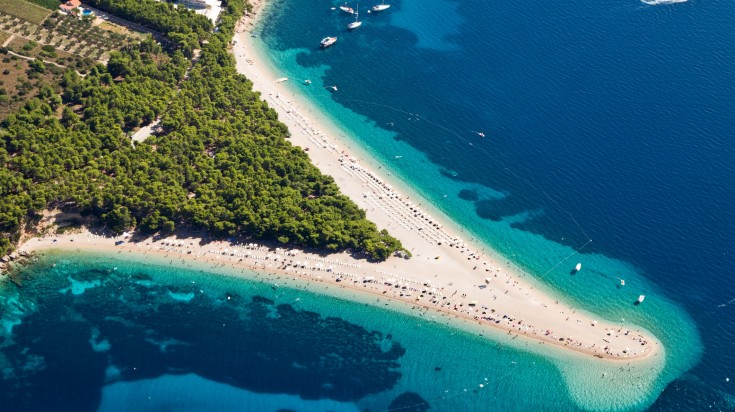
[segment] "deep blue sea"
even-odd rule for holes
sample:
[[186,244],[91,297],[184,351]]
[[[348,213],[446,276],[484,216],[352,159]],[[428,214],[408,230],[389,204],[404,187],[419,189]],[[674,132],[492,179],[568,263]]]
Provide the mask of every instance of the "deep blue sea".
[[[0,404],[14,410],[129,411],[162,410],[352,411],[598,410],[735,410],[735,265],[732,255],[735,236],[735,152],[732,148],[735,108],[735,3],[718,1],[647,5],[635,0],[608,2],[392,0],[389,11],[367,14],[370,4],[360,4],[362,27],[350,33],[345,28],[352,19],[328,1],[274,0],[257,30],[260,49],[291,87],[328,115],[350,141],[429,200],[428,208],[449,216],[467,232],[534,275],[541,286],[569,301],[610,320],[641,325],[656,334],[666,348],[665,363],[631,375],[622,370],[616,382],[600,381],[600,365],[539,352],[499,337],[480,337],[470,329],[349,301],[355,297],[312,294],[299,287],[207,275],[213,268],[178,268],[164,263],[72,254],[50,254],[22,273],[23,288],[3,281],[0,296]],[[332,48],[319,51],[318,42],[327,35],[340,38]],[[574,277],[568,271],[579,261],[585,269]],[[643,306],[630,304],[641,293],[647,296]],[[324,87],[338,84],[336,94]]]
[[[669,336],[667,368],[680,369],[651,407],[655,410],[735,409],[735,261],[732,248],[735,241],[735,151],[732,146],[735,120],[735,3],[693,0],[675,4],[648,5],[636,0],[608,2],[531,0],[526,2],[462,0],[391,1],[391,9],[376,15],[363,12],[373,3],[361,4],[363,26],[349,33],[344,26],[353,19],[322,1],[281,0],[274,3],[260,28],[261,50],[281,74],[297,81],[288,84],[327,111],[355,142],[429,198],[434,205],[498,251],[538,276],[549,288],[612,318],[626,316]],[[648,313],[632,313],[617,305],[645,292]],[[326,50],[317,49],[320,38],[337,35],[338,43]],[[569,277],[569,270],[576,261],[584,262],[585,276]],[[618,277],[626,280],[626,288],[614,288]],[[331,93],[322,87],[338,84],[339,92]],[[298,83],[302,77],[314,81],[309,87]]]

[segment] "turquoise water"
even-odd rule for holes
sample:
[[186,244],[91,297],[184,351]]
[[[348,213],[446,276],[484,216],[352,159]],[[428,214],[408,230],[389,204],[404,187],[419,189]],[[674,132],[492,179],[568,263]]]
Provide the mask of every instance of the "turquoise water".
[[[735,8],[727,2],[694,2],[652,7],[640,3],[427,1],[394,3],[386,14],[365,16],[363,27],[349,34],[343,28],[350,19],[330,10],[331,4],[276,1],[259,29],[261,50],[286,78],[313,80],[312,86],[288,84],[332,118],[353,143],[433,203],[424,206],[448,215],[464,228],[463,238],[476,237],[533,275],[536,283],[574,305],[611,320],[643,326],[664,342],[666,359],[634,368],[608,366],[493,334],[416,313],[406,306],[389,312],[383,304],[332,289],[313,294],[294,283],[236,279],[220,269],[208,267],[173,268],[168,261],[143,263],[110,256],[51,254],[24,272],[22,289],[5,280],[0,298],[2,323],[0,343],[1,401],[13,410],[119,410],[124,402],[132,410],[213,410],[243,403],[259,410],[412,410],[591,410],[733,410],[735,292],[728,246],[734,243],[733,193],[735,156],[727,141],[735,122],[732,29]],[[323,36],[338,34],[338,44],[324,52],[315,47]],[[574,277],[568,273],[578,260],[585,269]],[[648,297],[642,306],[630,304],[641,292]],[[338,94],[321,88],[337,84]]]
[[260,410],[389,410],[413,404],[438,410],[477,410],[490,402],[503,410],[530,410],[555,405],[554,409],[636,409],[653,401],[660,362],[623,367],[624,363],[602,363],[588,357],[542,347],[534,342],[513,339],[502,333],[476,329],[473,323],[416,311],[407,304],[394,306],[332,286],[310,284],[206,265],[175,263],[164,258],[52,251],[18,273],[22,288],[7,280],[1,284],[4,332],[0,337],[1,396],[4,405],[15,405],[12,410],[114,410],[124,403],[126,410],[163,410],[185,406],[185,410],[225,409],[241,401]]
[[[450,328],[442,324],[445,320],[402,314],[382,308],[380,303],[368,304],[344,300],[349,296],[337,290],[316,294],[303,290],[304,285],[280,278],[278,287],[270,280],[238,278],[230,271],[194,265],[186,268],[173,266],[165,259],[141,263],[141,257],[53,252],[19,273],[22,289],[10,282],[2,282],[3,322],[14,326],[0,338],[0,368],[3,374],[0,397],[13,410],[222,410],[242,402],[259,410],[387,410],[411,402],[439,410],[474,410],[491,403],[502,409],[535,409],[553,402],[575,409],[565,390],[559,371],[549,362],[477,335],[470,326]],[[72,291],[72,285],[83,282],[89,287]],[[394,403],[402,395],[405,403]]]
[[[475,237],[532,274],[542,286],[564,299],[611,320],[630,322],[652,330],[666,345],[666,366],[651,389],[654,410],[732,408],[734,364],[735,285],[730,275],[735,269],[728,246],[735,241],[732,186],[735,182],[735,153],[727,142],[735,121],[732,33],[733,4],[718,2],[649,6],[636,1],[603,4],[575,1],[562,3],[453,1],[395,2],[387,13],[363,15],[364,25],[351,33],[343,29],[350,18],[327,4],[306,5],[296,0],[274,1],[257,31],[259,52],[275,67],[276,74],[296,80],[284,84],[326,113],[356,147],[403,181],[464,228],[464,238]],[[317,48],[319,38],[336,34],[338,43],[325,51]],[[578,406],[590,407],[579,393],[584,389],[576,387],[570,391]],[[585,267],[578,277],[569,274],[576,261]],[[644,306],[630,305],[641,293],[647,296]],[[300,79],[312,79],[312,85],[299,84]],[[325,89],[338,84],[336,94]]]

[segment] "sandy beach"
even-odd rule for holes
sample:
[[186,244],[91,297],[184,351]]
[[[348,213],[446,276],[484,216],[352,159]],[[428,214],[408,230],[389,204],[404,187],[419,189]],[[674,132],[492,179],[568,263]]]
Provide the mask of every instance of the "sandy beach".
[[324,173],[333,177],[341,190],[367,212],[367,217],[399,239],[414,255],[410,259],[394,256],[380,263],[354,259],[347,252],[325,255],[252,243],[203,242],[195,237],[132,241],[129,235],[115,238],[96,235],[87,231],[30,239],[21,246],[22,251],[40,251],[57,248],[71,250],[95,250],[113,253],[126,252],[219,264],[248,269],[273,276],[273,282],[279,275],[307,283],[335,285],[393,301],[406,303],[420,311],[431,311],[444,317],[472,322],[491,331],[516,335],[534,344],[546,344],[607,360],[642,360],[658,354],[661,349],[660,342],[647,331],[602,320],[535,287],[529,275],[521,272],[507,260],[494,258],[482,250],[487,246],[461,240],[457,225],[444,216],[431,216],[419,206],[429,203],[406,189],[406,184],[395,180],[395,176],[382,176],[367,167],[361,152],[350,149],[339,130],[287,89],[283,83],[274,82],[281,76],[271,72],[255,52],[250,32],[264,4],[257,1],[255,11],[242,19],[232,43],[238,71],[253,81],[255,88],[290,129],[292,144],[307,149],[313,163]]
[[[536,344],[547,344],[604,359],[632,361],[646,359],[658,352],[659,342],[649,338],[646,332],[594,320],[590,315],[551,298],[515,279],[507,270],[496,268],[492,271],[473,267],[490,264],[474,256],[463,259],[450,253],[440,254],[440,259],[410,260],[395,257],[379,264],[355,259],[347,253],[324,255],[308,253],[298,249],[282,249],[259,243],[235,244],[223,241],[205,242],[196,237],[133,240],[130,234],[116,237],[99,235],[84,229],[78,232],[32,238],[19,249],[20,254],[58,250],[69,252],[100,252],[108,254],[136,254],[144,258],[148,256],[173,265],[184,265],[189,262],[236,269],[267,276],[275,286],[286,281],[294,281],[318,293],[322,287],[346,288],[371,296],[377,296],[376,304],[382,306],[388,302],[409,305],[418,316],[430,311],[446,319],[448,324],[455,322],[470,322],[515,336],[532,340]],[[446,271],[437,271],[441,259],[445,260],[443,267]]]
[[[466,241],[458,236],[458,226],[445,216],[431,215],[417,205],[427,205],[427,201],[388,174],[381,175],[367,166],[364,153],[349,147],[349,142],[339,138],[345,134],[290,91],[284,83],[275,81],[283,76],[273,72],[257,53],[251,32],[262,12],[264,1],[257,1],[253,12],[241,20],[232,43],[232,50],[236,58],[238,71],[254,82],[254,88],[279,114],[279,119],[287,124],[292,135],[290,142],[307,150],[313,163],[324,173],[334,177],[341,190],[366,211],[368,218],[401,240],[415,256],[409,260],[393,257],[382,263],[353,262],[361,269],[349,271],[349,275],[361,279],[370,278],[371,285],[392,285],[393,297],[416,301],[430,308],[443,310],[518,334],[593,355],[616,359],[642,358],[656,352],[659,342],[646,331],[628,330],[617,325],[599,321],[593,315],[577,309],[538,289],[526,280],[530,276],[522,273],[506,260],[490,258],[498,254],[483,253],[487,246]],[[395,293],[396,283],[401,281],[418,290],[402,295]],[[435,295],[415,296],[428,288],[436,290]]]

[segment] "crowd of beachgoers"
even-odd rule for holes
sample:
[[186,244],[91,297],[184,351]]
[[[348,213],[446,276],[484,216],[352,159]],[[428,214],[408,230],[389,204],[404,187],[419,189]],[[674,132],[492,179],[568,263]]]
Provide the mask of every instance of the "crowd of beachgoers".
[[[285,248],[257,243],[204,242],[198,238],[170,238],[134,240],[131,234],[114,237],[98,235],[84,231],[80,233],[43,237],[27,243],[28,249],[60,248],[73,249],[80,252],[97,250],[120,253],[124,251],[144,255],[150,254],[169,260],[170,265],[181,265],[192,268],[198,263],[203,270],[230,267],[240,270],[243,276],[271,284],[275,288],[283,286],[319,291],[321,287],[343,288],[373,295],[377,299],[376,304],[388,305],[392,302],[402,302],[425,320],[451,324],[457,321],[474,322],[479,326],[490,326],[506,332],[513,339],[520,335],[535,339],[539,344],[548,343],[569,348],[599,357],[629,359],[644,356],[652,350],[654,344],[637,331],[611,325],[601,326],[570,308],[566,320],[584,326],[590,333],[575,337],[569,336],[564,326],[552,319],[542,324],[543,318],[529,319],[525,316],[521,317],[514,308],[523,301],[507,297],[510,291],[522,291],[523,285],[509,272],[501,268],[492,266],[478,254],[463,246],[446,244],[447,248],[460,248],[475,267],[482,267],[484,279],[468,289],[463,282],[450,281],[447,277],[419,278],[416,273],[406,272],[382,263],[355,259],[347,252],[324,255],[293,248]],[[566,308],[557,301],[538,305],[565,314]],[[425,221],[425,216],[415,216],[406,223]],[[409,262],[406,258],[395,257],[391,259]],[[527,292],[527,298],[534,298]]]

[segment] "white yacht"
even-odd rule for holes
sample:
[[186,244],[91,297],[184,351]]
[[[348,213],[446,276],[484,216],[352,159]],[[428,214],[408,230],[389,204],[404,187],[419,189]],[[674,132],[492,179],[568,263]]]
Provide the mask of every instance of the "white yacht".
[[320,47],[322,48],[326,48],[331,46],[337,41],[337,37],[327,37],[323,39],[322,39],[320,43]]
[[381,4],[373,6],[371,10],[374,12],[378,12],[386,10],[386,9],[390,8],[390,4],[386,4],[385,5],[384,0]]
[[347,6],[347,3],[343,4],[345,5],[339,7],[340,9],[341,10],[345,12],[350,14],[354,14],[355,12],[351,7]]
[[357,7],[357,11],[355,13],[355,21],[348,24],[347,28],[350,30],[356,29],[357,28],[361,26],[362,22],[360,21],[359,20],[359,5],[355,7]]

